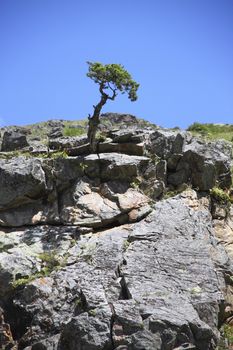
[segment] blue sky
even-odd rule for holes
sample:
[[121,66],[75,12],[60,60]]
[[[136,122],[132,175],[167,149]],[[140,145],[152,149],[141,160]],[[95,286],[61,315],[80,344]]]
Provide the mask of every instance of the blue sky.
[[107,104],[103,111],[130,113],[165,127],[179,126],[185,128],[195,121],[204,122],[233,123],[233,0],[113,0],[0,0],[0,125],[16,124],[21,125],[57,118],[66,119],[82,119],[92,112],[92,105],[98,101],[98,87],[86,76],[87,68],[86,61],[99,61],[103,63],[122,63],[140,85],[138,101],[132,103],[126,96],[118,96],[116,100]]

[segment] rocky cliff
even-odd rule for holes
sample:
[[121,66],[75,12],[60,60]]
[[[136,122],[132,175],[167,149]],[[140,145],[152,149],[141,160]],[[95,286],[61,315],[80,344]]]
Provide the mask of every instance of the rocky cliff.
[[[0,349],[51,350],[182,350],[186,349],[207,350],[216,350],[220,340],[220,328],[226,321],[230,325],[233,314],[233,280],[232,247],[233,209],[231,203],[231,144],[223,141],[205,142],[184,131],[162,129],[141,121],[132,116],[106,115],[99,135],[98,154],[89,154],[86,135],[63,137],[63,121],[50,122],[48,131],[42,133],[43,137],[30,134],[30,128],[2,128],[0,160]],[[47,132],[48,138],[45,145],[44,136]]]

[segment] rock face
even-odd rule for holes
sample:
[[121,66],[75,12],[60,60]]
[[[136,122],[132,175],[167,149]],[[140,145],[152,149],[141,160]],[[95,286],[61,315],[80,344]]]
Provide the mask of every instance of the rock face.
[[[213,206],[208,190],[218,182],[223,188],[229,187],[230,165],[229,150],[224,151],[224,144],[207,144],[192,138],[188,133],[135,126],[131,129],[110,130],[107,141],[99,144],[99,154],[80,153],[81,147],[85,148],[85,141],[75,140],[70,146],[61,146],[63,141],[58,139],[59,149],[74,155],[66,157],[51,152],[49,157],[15,156],[0,159],[0,349],[31,350],[45,349],[54,350],[216,350],[219,338],[219,326],[233,315],[232,281],[233,271],[231,246],[232,222],[232,207]],[[170,198],[164,199],[163,195],[183,186],[184,191]],[[222,239],[226,244],[226,248],[220,243]],[[127,116],[129,124],[132,118]]]

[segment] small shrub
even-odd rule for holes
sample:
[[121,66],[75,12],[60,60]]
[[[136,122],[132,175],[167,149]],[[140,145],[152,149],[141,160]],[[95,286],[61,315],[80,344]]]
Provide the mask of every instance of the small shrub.
[[198,132],[200,133],[207,134],[208,132],[208,128],[205,124],[197,123],[199,122],[194,122],[193,124],[189,126],[187,130],[190,131]]
[[43,262],[44,266],[44,272],[49,274],[49,272],[51,272],[58,267],[61,266],[62,262],[60,258],[60,257],[57,256],[55,251],[50,251],[48,252],[44,252],[39,254],[38,257]]
[[228,204],[233,203],[233,201],[229,194],[225,191],[222,189],[217,187],[213,187],[210,191],[211,198],[220,204]]

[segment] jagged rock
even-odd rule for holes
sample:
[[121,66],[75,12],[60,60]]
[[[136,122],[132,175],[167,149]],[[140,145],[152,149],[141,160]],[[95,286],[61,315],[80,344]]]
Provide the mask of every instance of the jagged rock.
[[6,152],[18,150],[28,146],[28,141],[27,143],[26,135],[21,133],[19,130],[18,132],[12,131],[5,131],[3,135],[1,150],[2,152]]

